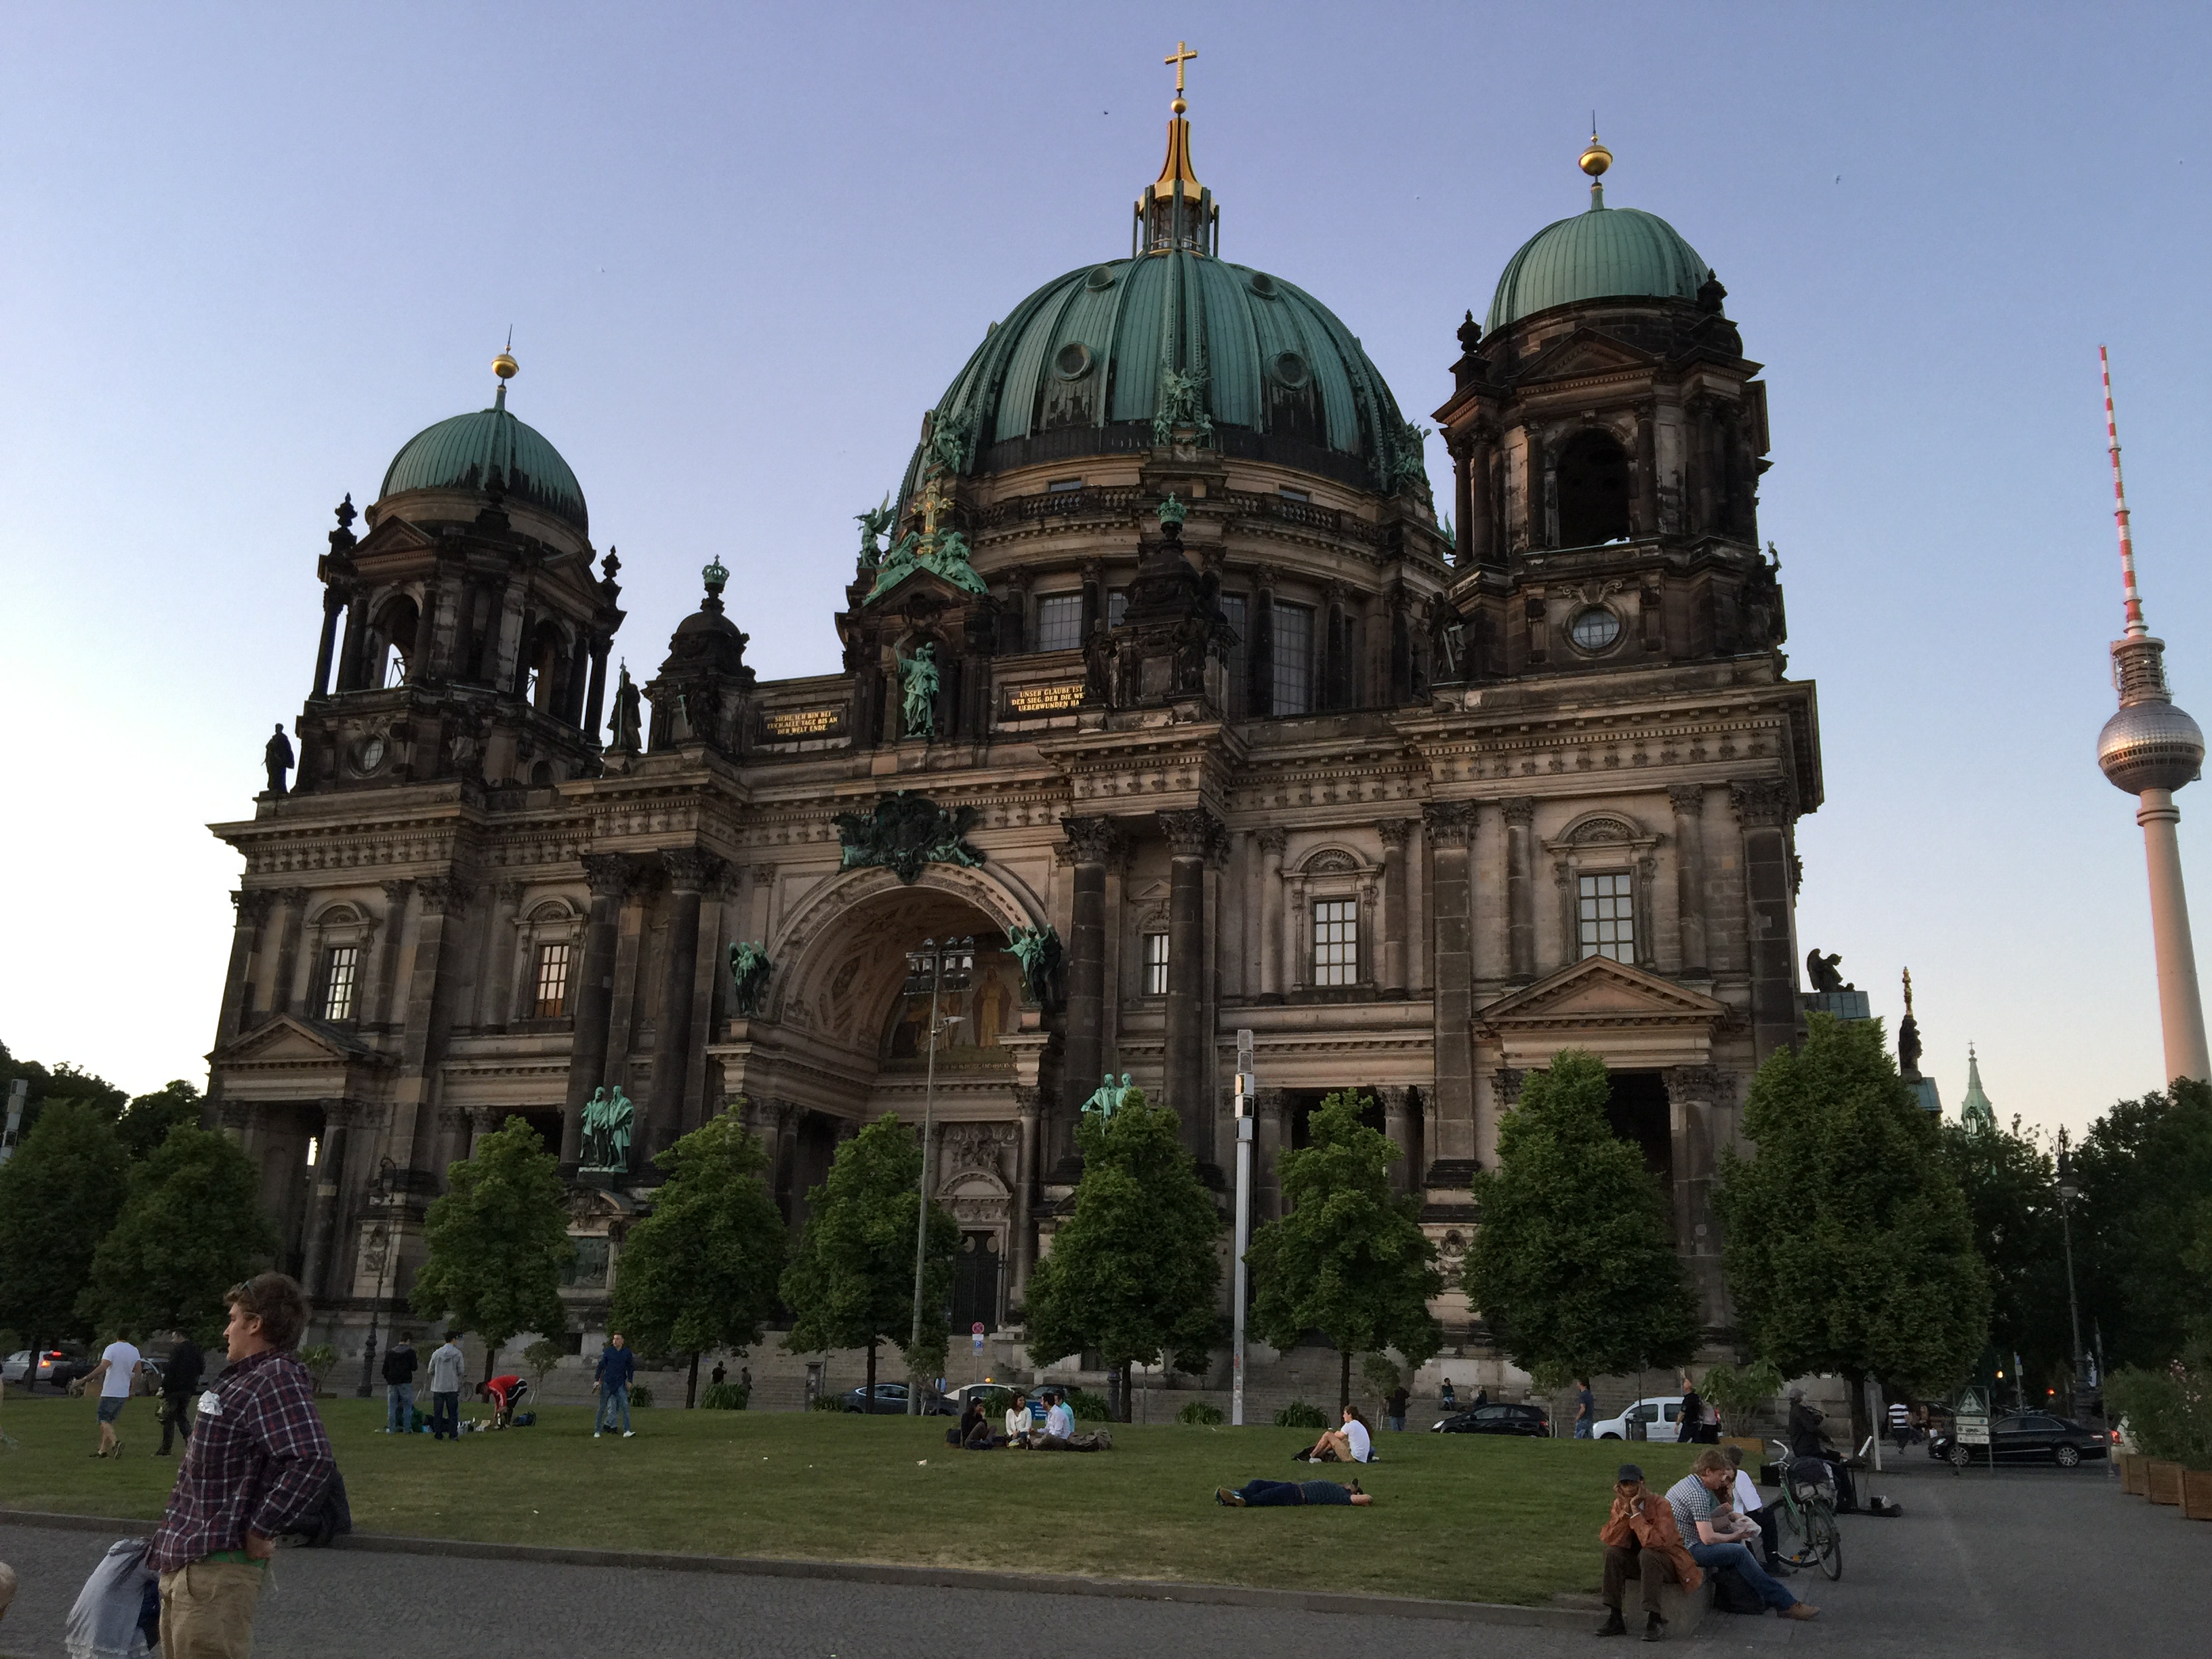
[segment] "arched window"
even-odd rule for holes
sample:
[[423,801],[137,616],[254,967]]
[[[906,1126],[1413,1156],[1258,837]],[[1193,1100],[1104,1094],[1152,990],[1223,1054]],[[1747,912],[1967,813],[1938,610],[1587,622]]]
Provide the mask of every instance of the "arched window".
[[549,619],[540,622],[529,641],[524,658],[529,672],[528,697],[533,708],[543,713],[558,714],[565,698],[568,658],[563,635],[558,624]]
[[392,686],[406,683],[416,650],[419,617],[418,608],[412,598],[402,593],[387,600],[378,613],[374,630],[377,649],[373,672],[374,687]]
[[1619,441],[1606,431],[1588,428],[1576,434],[1560,453],[1557,468],[1558,520],[1561,547],[1592,546],[1631,535],[1628,457]]

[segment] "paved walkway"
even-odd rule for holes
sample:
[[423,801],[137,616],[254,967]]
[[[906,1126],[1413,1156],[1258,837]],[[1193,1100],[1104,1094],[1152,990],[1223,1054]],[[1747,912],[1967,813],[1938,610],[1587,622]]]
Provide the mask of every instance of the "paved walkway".
[[[1143,1650],[1359,1652],[1364,1659],[1433,1659],[1440,1650],[1520,1659],[1595,1652],[1586,1633],[1399,1618],[659,1571],[637,1571],[343,1551],[284,1553],[257,1631],[261,1659],[523,1659],[589,1651],[711,1652],[739,1659],[963,1659],[974,1654],[1116,1659]],[[2163,1655],[2206,1651],[2201,1588],[2212,1579],[2212,1527],[2123,1496],[2101,1471],[2021,1470],[1954,1477],[1917,1453],[1868,1486],[1898,1497],[1905,1519],[1844,1518],[1844,1578],[1790,1581],[1825,1610],[1810,1624],[1711,1614],[1689,1647],[1704,1652],[1789,1647],[1881,1659],[1974,1654],[1977,1659],[2081,1659],[2085,1654]],[[13,1659],[58,1659],[65,1608],[107,1541],[104,1535],[16,1526],[0,1533],[0,1554],[22,1575],[23,1591],[0,1629],[0,1652]]]

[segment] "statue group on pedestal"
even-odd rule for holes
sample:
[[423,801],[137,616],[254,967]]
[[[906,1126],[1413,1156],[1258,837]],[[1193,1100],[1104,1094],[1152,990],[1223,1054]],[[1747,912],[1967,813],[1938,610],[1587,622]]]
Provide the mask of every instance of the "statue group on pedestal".
[[611,1091],[605,1086],[596,1089],[584,1108],[582,1153],[580,1168],[588,1171],[627,1172],[634,1115],[633,1104],[617,1085]]
[[1124,1073],[1117,1087],[1112,1073],[1103,1074],[1100,1087],[1084,1103],[1080,1109],[1085,1115],[1097,1110],[1102,1121],[1109,1121],[1115,1111],[1119,1109],[1132,1090],[1130,1074]]

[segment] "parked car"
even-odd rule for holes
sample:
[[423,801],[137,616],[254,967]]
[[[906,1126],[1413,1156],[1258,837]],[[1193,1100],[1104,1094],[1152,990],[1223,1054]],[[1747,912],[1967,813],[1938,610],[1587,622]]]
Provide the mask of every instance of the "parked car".
[[[82,1368],[81,1362],[72,1358],[59,1349],[51,1349],[40,1352],[35,1382],[62,1388],[79,1375]],[[24,1386],[30,1369],[30,1351],[27,1349],[14,1352],[0,1364],[0,1378],[9,1382]]]
[[2085,1459],[2105,1458],[2111,1449],[2105,1433],[2051,1414],[2031,1412],[2012,1413],[1992,1420],[1989,1449],[1959,1443],[1954,1431],[1939,1432],[1930,1439],[1930,1455],[1963,1468],[1992,1452],[1996,1461],[2048,1461],[2067,1468],[2075,1468]]
[[1529,1403],[1492,1404],[1448,1416],[1432,1425],[1431,1432],[1504,1435],[1549,1438],[1552,1426],[1547,1413],[1541,1407]]
[[[970,1399],[980,1399],[986,1411],[995,1421],[1003,1418],[1017,1390],[1014,1385],[993,1382],[981,1382],[963,1385],[951,1391],[945,1398],[955,1416],[963,1413]],[[1030,1398],[1030,1407],[1033,1420],[1042,1423],[1043,1409],[1036,1390],[1022,1389]]]
[[[1598,1421],[1593,1426],[1593,1437],[1599,1440],[1640,1438],[1651,1442],[1674,1442],[1680,1437],[1681,1395],[1646,1397],[1635,1402],[1614,1419]],[[1632,1421],[1640,1424],[1641,1431],[1632,1436],[1628,1431]]]
[[[902,1382],[878,1382],[875,1386],[875,1398],[870,1402],[865,1385],[848,1391],[843,1409],[848,1413],[874,1414],[904,1414],[908,1409],[908,1388]],[[944,1396],[931,1391],[924,1395],[921,1415],[958,1417],[961,1408]]]

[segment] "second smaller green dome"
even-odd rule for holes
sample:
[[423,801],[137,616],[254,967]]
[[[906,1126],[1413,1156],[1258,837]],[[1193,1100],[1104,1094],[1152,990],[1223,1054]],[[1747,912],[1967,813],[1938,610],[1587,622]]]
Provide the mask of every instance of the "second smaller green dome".
[[1585,301],[1625,297],[1694,299],[1712,273],[1695,251],[1663,218],[1636,209],[1608,209],[1598,199],[1586,211],[1548,226],[1529,240],[1510,260],[1500,278],[1484,327],[1489,333],[1551,307]]
[[416,435],[394,457],[380,489],[380,500],[411,490],[453,489],[481,492],[496,483],[506,494],[528,501],[588,534],[588,515],[584,496],[574,474],[550,441],[506,410],[504,386],[494,407],[442,420]]

